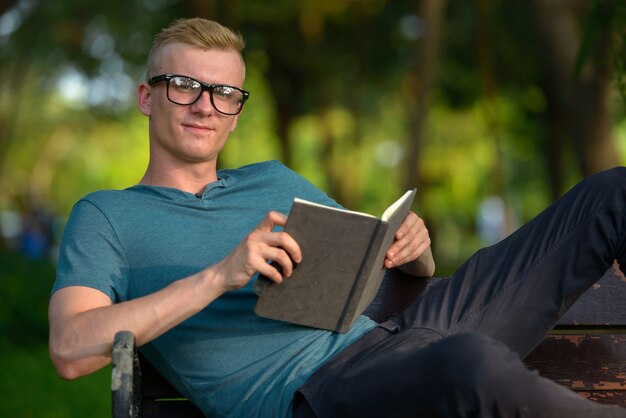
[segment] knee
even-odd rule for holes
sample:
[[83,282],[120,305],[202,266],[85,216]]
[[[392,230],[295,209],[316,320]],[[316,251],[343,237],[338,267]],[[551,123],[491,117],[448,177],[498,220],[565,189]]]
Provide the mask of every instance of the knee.
[[624,189],[626,185],[626,167],[618,166],[591,175],[582,181],[594,190],[601,189],[610,189],[608,190]]
[[608,169],[604,172],[611,176],[613,176],[617,178],[622,180],[626,179],[626,166],[617,166],[610,169]]
[[572,193],[568,193],[564,198],[570,206],[579,206],[586,207],[590,209],[597,209],[601,208],[604,210],[611,208],[622,211],[626,200],[626,167],[615,167],[610,169],[588,176],[572,189]]

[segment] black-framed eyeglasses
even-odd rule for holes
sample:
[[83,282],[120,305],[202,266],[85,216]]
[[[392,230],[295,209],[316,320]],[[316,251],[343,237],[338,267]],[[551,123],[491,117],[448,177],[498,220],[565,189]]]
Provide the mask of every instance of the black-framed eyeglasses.
[[212,105],[218,112],[227,115],[236,115],[240,113],[246,100],[249,98],[249,92],[233,86],[216,84],[208,84],[187,76],[172,74],[163,74],[152,77],[147,81],[150,86],[165,80],[168,100],[175,104],[182,105],[191,105],[199,99],[204,91],[208,91]]

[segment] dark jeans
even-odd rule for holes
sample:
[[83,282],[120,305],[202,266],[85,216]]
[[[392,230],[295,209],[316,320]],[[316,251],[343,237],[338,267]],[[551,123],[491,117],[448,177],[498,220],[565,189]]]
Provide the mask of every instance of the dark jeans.
[[526,368],[520,359],[536,347],[578,297],[603,275],[615,260],[626,267],[626,168],[620,167],[588,177],[530,222],[502,242],[477,252],[451,277],[435,283],[401,315],[392,317],[326,363],[295,394],[294,416],[350,417],[626,417],[626,409],[594,403]]

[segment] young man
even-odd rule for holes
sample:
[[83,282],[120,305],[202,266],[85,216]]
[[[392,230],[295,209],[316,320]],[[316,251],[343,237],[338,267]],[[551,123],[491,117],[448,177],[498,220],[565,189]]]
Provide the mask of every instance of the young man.
[[[132,330],[146,357],[184,394],[190,397],[207,415],[235,417],[318,416],[626,416],[624,410],[592,403],[525,369],[519,357],[534,347],[576,297],[602,275],[615,258],[626,263],[624,204],[626,200],[626,171],[620,168],[591,178],[505,242],[476,254],[449,280],[436,284],[401,316],[378,325],[366,317],[359,318],[346,335],[259,318],[252,313],[256,299],[251,286],[259,272],[278,282],[286,280],[302,257],[297,241],[273,228],[283,226],[294,196],[327,204],[338,205],[304,179],[277,162],[260,163],[232,170],[215,170],[218,155],[236,124],[248,94],[243,88],[245,69],[241,54],[243,39],[217,23],[201,19],[179,20],[157,36],[149,57],[146,82],[138,86],[138,107],[149,119],[150,162],[140,184],[121,191],[101,191],[86,196],[75,205],[64,235],[57,274],[49,309],[51,358],[60,376],[71,379],[86,375],[110,363],[113,337],[118,330]],[[387,254],[386,267],[402,269],[416,276],[433,276],[434,267],[428,231],[416,213],[408,214]],[[282,274],[268,263],[269,259],[280,264]]]

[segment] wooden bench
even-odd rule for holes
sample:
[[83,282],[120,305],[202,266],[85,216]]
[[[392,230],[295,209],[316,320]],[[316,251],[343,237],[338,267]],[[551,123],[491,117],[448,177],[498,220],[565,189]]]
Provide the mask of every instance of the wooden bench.
[[576,302],[546,339],[530,354],[524,360],[527,365],[536,369],[544,376],[552,379],[595,401],[620,405],[626,407],[626,277],[615,265],[611,270]]
[[[545,340],[524,361],[530,367],[538,370],[541,374],[554,380],[595,401],[622,405],[626,407],[626,278],[615,266],[591,289],[580,298]],[[114,418],[141,417],[159,418],[164,417],[181,417],[192,418],[204,416],[193,404],[178,393],[136,350],[133,334],[123,331],[116,335],[113,352],[112,381],[112,409]],[[428,286],[428,281],[405,277],[396,273],[391,277],[386,277],[375,300],[366,311],[367,315],[379,321],[392,313],[400,311]]]

